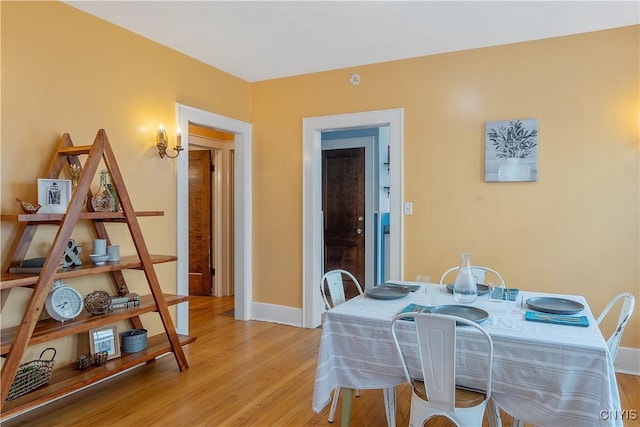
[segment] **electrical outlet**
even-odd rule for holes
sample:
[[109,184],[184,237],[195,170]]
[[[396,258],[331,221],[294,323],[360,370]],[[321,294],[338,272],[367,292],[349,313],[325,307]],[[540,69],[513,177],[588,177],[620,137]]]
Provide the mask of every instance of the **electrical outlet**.
[[405,202],[404,207],[404,214],[407,215],[413,215],[413,206],[412,202]]

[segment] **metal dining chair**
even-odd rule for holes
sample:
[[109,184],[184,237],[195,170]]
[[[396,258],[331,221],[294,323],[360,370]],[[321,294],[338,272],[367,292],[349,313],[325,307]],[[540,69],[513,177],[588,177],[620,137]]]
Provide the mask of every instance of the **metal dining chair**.
[[619,344],[625,328],[628,323],[635,306],[635,297],[630,293],[621,293],[611,300],[598,317],[596,322],[600,328],[601,323],[607,316],[612,309],[621,301],[623,301],[617,323],[615,329],[606,341],[609,348],[612,361],[614,361],[618,350]]
[[[320,288],[325,304],[326,309],[328,310],[346,301],[344,286],[343,274],[350,278],[357,289],[359,294],[363,293],[362,289],[358,281],[353,274],[345,270],[337,269],[325,273],[322,278]],[[334,422],[335,413],[342,388],[338,388],[334,390],[328,421],[330,423]],[[359,395],[359,391],[356,391],[356,395]]]
[[[488,267],[480,266],[471,266],[472,273],[476,280],[476,284],[485,284],[486,278],[486,273],[488,272],[496,276],[499,280],[502,287],[505,287],[505,283],[503,278],[501,274],[495,270]],[[455,266],[445,271],[442,275],[439,282],[440,284],[444,284],[444,280],[450,273],[455,272],[461,267]]]
[[[491,397],[491,392],[493,357],[493,343],[489,334],[479,325],[469,320],[456,316],[427,313],[401,313],[394,318],[391,325],[391,330],[407,381],[411,385],[412,391],[409,426],[416,427],[423,426],[427,420],[438,415],[445,416],[460,426],[481,426],[485,410]],[[483,342],[482,354],[486,354],[486,373],[481,380],[482,385],[474,390],[458,387],[456,383],[456,335],[457,327],[466,327],[471,326],[480,331]],[[407,349],[403,350],[398,339],[398,328],[400,324],[411,325],[416,337],[420,371],[416,377],[410,374],[408,361],[410,357]],[[405,321],[412,318],[413,322]]]

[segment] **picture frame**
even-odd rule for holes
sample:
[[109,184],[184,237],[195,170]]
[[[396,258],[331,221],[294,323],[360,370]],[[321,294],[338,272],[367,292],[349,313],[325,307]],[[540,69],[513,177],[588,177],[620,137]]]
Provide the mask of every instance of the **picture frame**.
[[39,213],[66,213],[67,208],[71,197],[71,180],[65,179],[50,179],[40,178],[38,181],[38,204],[42,205],[38,212]]
[[116,325],[111,325],[103,327],[91,329],[89,332],[90,349],[92,354],[102,351],[106,351],[108,355],[106,360],[117,358],[121,356],[120,345]]
[[538,120],[534,118],[528,119],[515,119],[486,122],[485,127],[485,182],[534,182],[538,180]]

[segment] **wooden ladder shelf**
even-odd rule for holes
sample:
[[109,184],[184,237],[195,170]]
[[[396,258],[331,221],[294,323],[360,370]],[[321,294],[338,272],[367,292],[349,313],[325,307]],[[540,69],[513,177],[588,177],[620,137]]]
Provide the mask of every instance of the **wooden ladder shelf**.
[[[82,168],[80,177],[64,214],[48,214],[2,215],[2,221],[18,221],[18,237],[7,250],[8,257],[2,267],[2,277],[0,281],[1,306],[3,309],[10,290],[14,287],[33,287],[33,291],[19,326],[2,330],[1,343],[2,355],[5,359],[1,373],[0,395],[2,418],[22,412],[142,363],[151,361],[161,354],[172,352],[181,371],[189,367],[182,346],[192,342],[196,338],[177,334],[167,306],[186,301],[188,296],[163,295],[154,267],[156,263],[175,261],[176,256],[149,255],[137,216],[162,216],[163,212],[135,212],[105,131],[100,128],[92,145],[74,146],[67,132],[60,138],[57,149],[45,173],[46,178],[57,179],[65,167],[72,165]],[[49,384],[14,400],[5,401],[28,346],[82,332],[121,320],[129,320],[133,328],[143,328],[139,314],[152,311],[159,313],[166,335],[151,337],[146,350],[109,361],[105,366],[83,371],[75,370],[73,365],[56,369]],[[143,296],[139,307],[94,316],[86,312],[74,319],[63,323],[51,319],[39,320],[54,280],[96,274],[110,274],[115,291],[130,292],[122,269],[143,269],[151,294]],[[60,269],[60,262],[78,220],[87,221],[97,238],[105,239],[110,244],[105,222],[123,222],[127,224],[137,256],[123,257],[120,263],[103,266],[85,265]],[[57,233],[39,274],[10,274],[9,269],[23,261],[39,225],[58,225]],[[106,166],[123,212],[94,212],[88,201],[92,196],[90,185],[102,161]],[[83,166],[80,161],[82,155],[87,156]]]

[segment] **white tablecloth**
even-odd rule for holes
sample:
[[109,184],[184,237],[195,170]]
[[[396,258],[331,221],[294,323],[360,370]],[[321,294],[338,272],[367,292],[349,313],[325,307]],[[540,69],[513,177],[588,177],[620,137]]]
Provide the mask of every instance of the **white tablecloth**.
[[[589,328],[524,321],[526,303],[522,308],[519,294],[516,302],[492,303],[487,296],[481,296],[472,305],[488,311],[491,317],[481,324],[492,337],[494,345],[493,396],[500,406],[513,416],[539,426],[562,426],[623,425],[613,414],[620,414],[620,403],[615,374],[606,343],[586,302],[582,296],[540,294],[531,292],[521,292],[525,300],[534,296],[559,296],[581,302],[587,308],[579,314],[588,316]],[[394,316],[410,303],[423,304],[456,304],[452,295],[442,286],[430,286],[436,289],[436,300],[429,300],[422,289],[403,298],[394,300],[377,300],[362,295],[326,312],[318,359],[313,402],[314,411],[319,412],[329,403],[331,390],[339,386],[356,389],[375,389],[397,386],[405,381],[400,360],[394,345],[390,330],[390,322]],[[477,348],[473,335],[478,331],[460,328],[458,334],[457,383],[473,387],[475,377],[482,365],[482,351]]]

